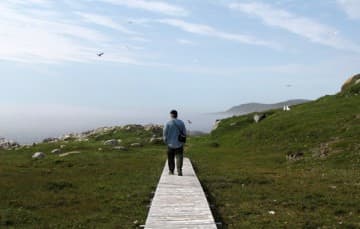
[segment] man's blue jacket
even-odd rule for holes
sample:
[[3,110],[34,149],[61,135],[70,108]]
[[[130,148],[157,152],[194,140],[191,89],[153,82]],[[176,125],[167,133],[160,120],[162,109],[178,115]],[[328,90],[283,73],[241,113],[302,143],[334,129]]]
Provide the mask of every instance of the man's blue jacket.
[[182,134],[186,135],[186,129],[185,125],[183,121],[179,119],[172,119],[166,123],[164,127],[163,133],[163,137],[164,141],[168,146],[169,147],[174,149],[182,147],[185,144],[178,140],[178,137],[180,133],[181,130]]

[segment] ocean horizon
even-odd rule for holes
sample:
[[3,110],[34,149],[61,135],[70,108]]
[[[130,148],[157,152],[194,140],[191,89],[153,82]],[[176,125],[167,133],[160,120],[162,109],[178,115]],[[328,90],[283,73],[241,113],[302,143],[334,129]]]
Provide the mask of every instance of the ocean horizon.
[[[0,138],[3,138],[15,141],[21,144],[31,144],[35,142],[39,142],[46,138],[53,137],[59,137],[66,134],[75,133],[79,133],[101,127],[121,126],[131,124],[139,124],[143,125],[150,124],[156,124],[163,125],[169,120],[168,116],[163,114],[146,114],[139,112],[141,113],[124,114],[96,114],[94,113],[80,114],[56,115],[52,114],[44,115],[23,114],[19,116],[15,116],[1,117],[0,124]],[[190,131],[200,131],[205,133],[209,133],[217,119],[225,118],[227,114],[206,114],[188,114],[180,115],[179,118],[184,121],[186,128]]]

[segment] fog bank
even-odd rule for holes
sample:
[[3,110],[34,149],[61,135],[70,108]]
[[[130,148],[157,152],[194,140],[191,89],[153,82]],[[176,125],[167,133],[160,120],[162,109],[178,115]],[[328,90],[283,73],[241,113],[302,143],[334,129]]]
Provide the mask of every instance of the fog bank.
[[[25,106],[21,107],[15,106],[8,106],[2,109],[0,116],[0,137],[4,137],[18,142],[24,144],[40,141],[48,137],[57,137],[67,133],[80,132],[104,126],[119,126],[129,124],[164,124],[169,118],[168,111],[159,111],[147,109],[139,109],[109,110],[55,105]],[[184,112],[179,111],[179,118],[183,120],[189,130],[196,130],[206,132],[210,131],[216,119],[223,117],[225,115],[214,115],[198,113]],[[190,120],[191,124],[187,121]]]

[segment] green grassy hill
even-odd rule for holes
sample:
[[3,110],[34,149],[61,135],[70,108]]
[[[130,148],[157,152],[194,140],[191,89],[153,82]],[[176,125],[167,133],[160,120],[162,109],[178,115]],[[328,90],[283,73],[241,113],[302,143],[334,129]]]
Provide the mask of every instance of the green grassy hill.
[[[225,227],[232,228],[360,228],[360,89],[360,83],[355,84],[355,78],[353,84],[335,96],[326,96],[312,102],[292,107],[291,111],[274,110],[266,112],[267,117],[259,123],[254,123],[253,114],[226,119],[221,121],[218,127],[210,136],[195,138],[191,140],[188,151],[197,169],[198,175],[209,196],[210,202],[215,206],[213,210],[218,220],[223,222]],[[290,159],[287,155],[294,155]]]
[[[155,190],[157,182],[165,161],[164,145],[149,144],[149,139],[155,134],[159,134],[158,131],[146,130],[138,126],[112,128],[103,132],[89,135],[87,140],[72,139],[23,147],[16,150],[0,150],[0,228],[134,228],[140,224],[144,224],[151,198],[151,193]],[[104,141],[110,139],[122,139],[120,145],[126,147],[127,151],[115,149],[110,145],[104,145]],[[80,151],[80,153],[61,157],[57,154],[50,153],[54,148],[59,148],[63,145],[62,152]],[[33,152],[42,151],[46,156],[41,159],[32,159]],[[131,147],[131,143],[141,143],[143,147]]]
[[[223,222],[223,228],[360,228],[360,83],[358,78],[353,78],[343,88],[342,92],[336,95],[323,97],[315,101],[292,107],[291,111],[274,110],[266,112],[267,117],[259,123],[254,123],[252,114],[226,119],[220,122],[218,128],[209,135],[190,138],[185,151],[192,160],[208,197],[217,220]],[[164,145],[149,142],[153,135],[160,136],[162,129],[130,125],[94,131],[83,135],[73,135],[50,142],[8,150],[0,150],[0,228],[135,228],[140,224],[144,224],[151,198],[151,194],[155,189],[166,158]],[[62,153],[77,151],[81,153],[61,157],[50,152],[56,148],[61,148]],[[116,149],[111,145],[104,145],[105,141],[110,139],[128,150]],[[33,152],[42,151],[46,156],[41,159],[32,159]],[[141,147],[132,147],[132,143],[141,143]]]

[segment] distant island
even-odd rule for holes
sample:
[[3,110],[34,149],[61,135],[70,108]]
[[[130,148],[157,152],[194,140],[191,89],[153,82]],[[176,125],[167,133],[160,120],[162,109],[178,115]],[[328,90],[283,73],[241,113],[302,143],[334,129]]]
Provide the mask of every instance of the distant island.
[[254,103],[248,103],[235,106],[224,112],[220,112],[217,114],[227,114],[232,115],[247,114],[255,112],[261,112],[273,109],[278,109],[283,107],[284,106],[291,106],[309,102],[312,100],[299,99],[293,99],[295,100],[290,100],[272,104]]

